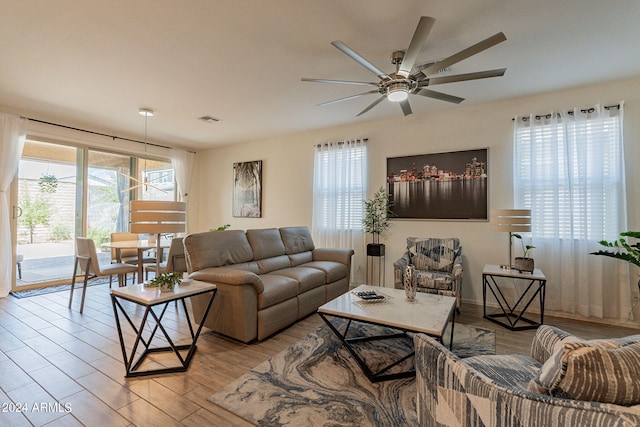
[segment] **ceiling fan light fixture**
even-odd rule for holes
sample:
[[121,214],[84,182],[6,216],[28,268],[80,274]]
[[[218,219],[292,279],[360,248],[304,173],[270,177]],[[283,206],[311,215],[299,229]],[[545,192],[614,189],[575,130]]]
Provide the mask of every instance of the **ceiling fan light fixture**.
[[392,102],[400,102],[408,99],[409,89],[408,85],[402,82],[396,82],[398,83],[393,83],[388,86],[386,95],[388,100]]
[[154,112],[152,109],[146,108],[140,108],[139,110],[139,114],[146,117],[150,117],[154,116]]

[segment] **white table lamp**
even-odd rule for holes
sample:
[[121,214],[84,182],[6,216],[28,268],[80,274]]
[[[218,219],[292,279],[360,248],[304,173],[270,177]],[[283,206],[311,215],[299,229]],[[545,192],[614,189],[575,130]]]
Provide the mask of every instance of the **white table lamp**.
[[493,231],[505,232],[509,232],[509,262],[505,265],[501,265],[502,268],[509,269],[513,268],[512,243],[512,233],[516,233],[531,232],[531,210],[525,209],[498,209],[490,211],[490,222]]

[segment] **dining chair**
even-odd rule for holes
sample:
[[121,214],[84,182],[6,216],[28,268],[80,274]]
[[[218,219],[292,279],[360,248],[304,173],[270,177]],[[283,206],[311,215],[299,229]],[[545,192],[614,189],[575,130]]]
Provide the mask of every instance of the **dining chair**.
[[[126,249],[120,249],[120,259],[117,258],[117,250],[114,248],[111,249],[111,263],[123,263],[138,264],[138,252],[136,248]],[[125,232],[113,232],[111,235],[111,242],[126,241],[137,241],[141,239],[137,233]],[[148,250],[143,252],[148,256],[143,255],[142,263],[153,263],[156,261],[155,254],[153,250]]]
[[77,274],[79,269],[84,278],[80,309],[80,313],[82,313],[84,304],[86,291],[88,280],[97,277],[104,277],[109,276],[109,284],[111,288],[112,275],[118,275],[118,282],[120,287],[126,285],[126,273],[134,273],[134,277],[137,270],[135,265],[124,263],[119,263],[109,264],[105,266],[100,265],[94,241],[92,239],[83,237],[76,237],[76,247],[77,251],[75,259],[71,290],[69,301],[69,308],[71,308]]
[[[158,270],[159,274],[162,274],[170,272],[185,272],[187,271],[185,255],[182,237],[174,237],[171,241],[166,261],[160,263]],[[144,263],[145,276],[148,280],[148,272],[156,272],[156,263]]]

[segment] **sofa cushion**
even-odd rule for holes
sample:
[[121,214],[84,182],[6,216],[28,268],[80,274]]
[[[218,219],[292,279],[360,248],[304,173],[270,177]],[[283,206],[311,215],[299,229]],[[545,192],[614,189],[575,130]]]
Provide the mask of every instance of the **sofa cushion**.
[[285,255],[285,247],[280,234],[279,230],[275,228],[269,229],[261,229],[247,230],[246,233],[247,238],[252,248],[255,260],[259,260],[267,258]]
[[259,270],[259,274],[264,274],[278,270],[288,268],[291,266],[289,258],[285,255],[280,256],[258,260],[256,262]]
[[640,342],[622,342],[618,340],[596,340],[566,343],[551,356],[542,367],[538,376],[529,383],[529,391],[559,397],[577,400],[593,401],[623,405],[631,405],[640,403]]
[[473,368],[482,373],[496,383],[505,387],[515,387],[526,392],[529,381],[536,376],[540,370],[541,364],[531,357],[524,355],[517,355],[483,355],[470,357],[462,359],[461,363],[468,365]]
[[215,267],[246,262],[253,260],[253,252],[245,234],[242,230],[226,230],[228,231],[207,232],[191,234],[184,238],[184,243],[187,260],[191,268],[191,272],[211,267]]
[[295,280],[299,283],[299,294],[325,284],[326,275],[324,271],[313,268],[305,267],[294,267],[292,268],[282,269],[273,273],[275,274],[289,277]]
[[283,242],[285,246],[286,254],[293,254],[313,250],[315,247],[310,233],[308,227],[285,227],[279,229]]
[[291,266],[293,267],[306,263],[313,261],[313,254],[310,250],[305,252],[297,253],[288,255],[291,261]]
[[428,270],[446,272],[451,273],[454,260],[461,255],[460,243],[458,238],[421,238],[411,237],[407,239],[407,246],[412,255],[412,261],[417,270]]
[[415,275],[418,288],[423,288],[441,290],[451,290],[453,286],[453,279],[452,275],[448,273],[428,271],[422,270],[416,270]]
[[314,261],[300,265],[300,267],[307,267],[317,269],[323,271],[327,277],[325,279],[326,283],[330,283],[340,279],[348,276],[349,272],[347,266],[341,263],[330,261]]
[[262,281],[264,289],[262,293],[258,294],[258,309],[260,310],[272,306],[281,302],[297,296],[299,287],[298,282],[291,278],[284,276],[273,274],[265,274],[259,276]]

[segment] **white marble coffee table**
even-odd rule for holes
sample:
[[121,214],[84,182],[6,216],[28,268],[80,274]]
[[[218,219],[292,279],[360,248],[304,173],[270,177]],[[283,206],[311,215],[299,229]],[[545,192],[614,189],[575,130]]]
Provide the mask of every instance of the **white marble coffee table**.
[[[410,338],[406,333],[424,333],[434,337],[441,342],[449,321],[452,321],[450,346],[453,339],[453,328],[455,320],[455,309],[456,299],[452,297],[422,293],[418,293],[414,301],[410,303],[406,298],[404,290],[377,287],[362,285],[319,307],[318,312],[321,317],[341,340],[347,349],[358,363],[371,382],[375,382],[408,377],[415,375],[415,369],[400,373],[384,374],[387,370],[413,356],[413,351],[401,359],[375,372],[370,369],[358,354],[354,346],[358,342],[397,338],[402,339]],[[359,337],[351,338],[347,337],[351,321],[357,321],[369,324],[390,327],[400,332],[389,335]],[[387,297],[383,302],[367,302],[354,294],[361,291],[374,291]],[[349,320],[344,332],[340,332],[331,321],[330,316]]]

